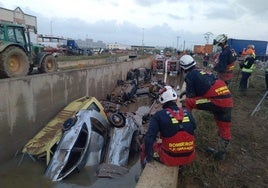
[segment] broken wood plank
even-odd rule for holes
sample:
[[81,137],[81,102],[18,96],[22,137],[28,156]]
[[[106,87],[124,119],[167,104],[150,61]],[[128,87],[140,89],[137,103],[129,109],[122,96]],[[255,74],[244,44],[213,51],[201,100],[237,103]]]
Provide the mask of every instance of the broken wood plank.
[[127,173],[128,173],[128,169],[125,167],[112,164],[104,163],[102,163],[99,168],[98,173],[98,177],[103,178],[103,177],[105,178],[109,177],[107,178],[113,178],[121,176]]

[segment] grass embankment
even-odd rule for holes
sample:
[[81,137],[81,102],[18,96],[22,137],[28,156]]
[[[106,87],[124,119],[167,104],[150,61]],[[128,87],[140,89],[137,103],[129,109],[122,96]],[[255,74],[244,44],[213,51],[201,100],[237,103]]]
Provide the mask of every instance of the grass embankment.
[[205,152],[204,149],[208,146],[216,147],[218,139],[215,121],[211,113],[204,111],[196,110],[192,111],[198,125],[196,132],[196,139],[197,147],[196,151],[197,155],[196,160],[190,165],[186,167],[180,179],[180,183],[179,187],[192,188],[206,187],[217,188],[235,188],[239,187],[243,188],[268,187],[268,130],[267,132],[268,126],[268,112],[267,108],[268,104],[268,97],[264,100],[259,111],[258,110],[254,116],[249,116],[259,102],[265,92],[264,72],[259,65],[250,78],[249,87],[246,96],[241,95],[238,89],[241,75],[237,64],[234,74],[234,78],[229,87],[232,93],[234,102],[234,107],[232,113],[232,127],[231,125],[232,138],[226,158],[224,161],[214,161],[213,157]]

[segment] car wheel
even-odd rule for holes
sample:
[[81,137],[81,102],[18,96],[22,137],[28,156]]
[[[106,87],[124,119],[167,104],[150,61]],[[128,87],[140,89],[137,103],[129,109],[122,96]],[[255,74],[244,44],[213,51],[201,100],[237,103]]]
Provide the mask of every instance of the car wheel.
[[108,119],[112,126],[119,128],[124,127],[125,125],[125,116],[124,118],[123,114],[119,113],[115,113],[111,114],[108,118]]

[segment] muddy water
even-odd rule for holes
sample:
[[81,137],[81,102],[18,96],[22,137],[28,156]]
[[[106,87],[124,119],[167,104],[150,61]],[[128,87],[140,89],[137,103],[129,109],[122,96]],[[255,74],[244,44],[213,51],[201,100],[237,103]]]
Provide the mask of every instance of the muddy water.
[[[44,174],[46,167],[45,163],[42,161],[38,161],[34,162],[31,158],[27,156],[23,158],[22,162],[20,164],[21,154],[0,167],[0,188],[86,188],[84,187],[91,188],[134,188],[136,184],[135,180],[135,176],[140,173],[140,167],[139,158],[138,154],[134,156],[130,156],[129,172],[123,176],[115,178],[98,178],[96,175],[97,166],[87,167],[78,172],[73,173],[67,178],[59,182],[52,182],[45,178]],[[151,103],[151,99],[144,96],[137,98],[137,102],[129,104],[127,107],[122,106],[122,111],[135,112],[139,107],[144,106],[149,107]]]
[[34,162],[30,158],[24,159],[22,165],[18,166],[18,159],[12,160],[1,166],[0,173],[0,187],[3,188],[87,188],[129,188],[133,187],[134,188],[136,184],[135,180],[135,176],[140,173],[140,164],[138,159],[136,156],[134,163],[129,166],[129,172],[123,176],[115,178],[98,178],[96,175],[97,166],[87,167],[78,172],[73,173],[67,178],[59,182],[52,182],[45,178],[44,174],[46,166],[40,161]]

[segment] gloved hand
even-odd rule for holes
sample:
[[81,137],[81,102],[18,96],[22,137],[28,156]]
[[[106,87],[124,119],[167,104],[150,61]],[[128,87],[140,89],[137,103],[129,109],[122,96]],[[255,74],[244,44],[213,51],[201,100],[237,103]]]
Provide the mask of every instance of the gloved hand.
[[240,63],[239,64],[240,68],[242,69],[244,65],[243,66],[243,62],[242,62]]

